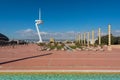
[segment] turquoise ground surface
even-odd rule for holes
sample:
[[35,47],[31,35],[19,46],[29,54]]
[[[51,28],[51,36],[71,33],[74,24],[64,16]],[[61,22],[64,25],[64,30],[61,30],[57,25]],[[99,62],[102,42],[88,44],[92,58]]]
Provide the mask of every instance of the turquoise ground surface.
[[0,80],[120,80],[120,73],[0,73]]

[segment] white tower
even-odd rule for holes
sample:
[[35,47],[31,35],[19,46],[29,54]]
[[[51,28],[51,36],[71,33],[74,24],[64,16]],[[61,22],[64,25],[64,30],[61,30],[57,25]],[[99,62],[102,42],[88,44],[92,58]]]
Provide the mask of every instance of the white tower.
[[35,20],[35,24],[37,31],[39,39],[38,43],[42,43],[42,39],[40,34],[39,25],[43,23],[43,21],[41,19],[41,9],[39,9],[39,19],[37,20]]

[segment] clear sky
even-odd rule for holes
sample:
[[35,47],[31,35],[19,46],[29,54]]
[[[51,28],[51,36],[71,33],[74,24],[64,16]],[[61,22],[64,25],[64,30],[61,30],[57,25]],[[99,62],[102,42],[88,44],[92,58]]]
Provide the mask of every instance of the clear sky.
[[42,19],[44,23],[40,26],[40,30],[44,33],[62,33],[69,32],[67,33],[76,32],[87,32],[93,30],[97,31],[97,30],[100,26],[103,32],[103,33],[107,33],[107,25],[110,24],[112,25],[112,30],[114,34],[120,34],[120,0],[0,0],[0,33],[6,34],[9,38],[17,38],[21,39],[24,38],[28,38],[28,36],[34,35],[36,34],[35,21],[37,18],[38,20],[38,9],[41,8],[42,12]]

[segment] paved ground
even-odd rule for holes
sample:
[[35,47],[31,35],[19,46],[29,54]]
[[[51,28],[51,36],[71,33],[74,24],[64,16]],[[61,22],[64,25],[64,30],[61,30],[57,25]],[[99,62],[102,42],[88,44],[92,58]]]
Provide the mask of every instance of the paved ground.
[[39,46],[38,46],[34,44],[30,44],[27,46],[28,45],[21,46],[17,46],[14,48],[4,47],[6,48],[0,48],[0,70],[120,70],[120,49],[114,49],[111,51],[110,52],[106,50],[107,51],[72,51],[74,52],[68,51],[40,51],[39,48],[40,50]]

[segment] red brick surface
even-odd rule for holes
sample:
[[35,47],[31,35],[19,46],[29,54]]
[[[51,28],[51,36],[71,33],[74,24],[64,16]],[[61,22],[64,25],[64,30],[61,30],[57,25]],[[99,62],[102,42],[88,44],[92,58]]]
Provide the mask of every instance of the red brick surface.
[[108,50],[102,51],[40,51],[40,47],[34,44],[30,44],[27,46],[28,45],[21,46],[17,46],[14,48],[7,47],[3,48],[0,48],[0,70],[34,70],[120,70],[120,49],[114,49],[111,51],[106,51]]

